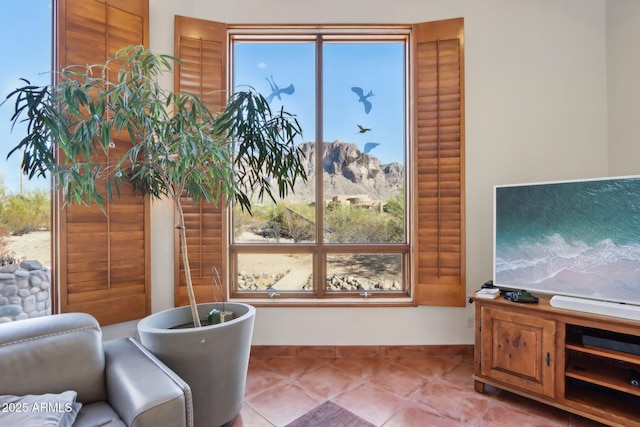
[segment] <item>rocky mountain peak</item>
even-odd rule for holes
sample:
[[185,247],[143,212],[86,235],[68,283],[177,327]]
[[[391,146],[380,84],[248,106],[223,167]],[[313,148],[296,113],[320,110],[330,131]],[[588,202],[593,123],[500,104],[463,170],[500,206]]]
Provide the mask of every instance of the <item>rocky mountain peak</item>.
[[[324,199],[330,199],[335,196],[365,194],[375,200],[385,200],[399,188],[404,186],[404,166],[398,163],[382,164],[375,155],[363,153],[356,144],[337,140],[323,143],[322,154],[322,159],[324,183]],[[305,168],[309,177],[315,172],[316,164],[315,142],[304,142],[299,146],[306,156],[305,163]],[[295,194],[309,193],[296,185]],[[311,181],[305,185],[310,185]]]

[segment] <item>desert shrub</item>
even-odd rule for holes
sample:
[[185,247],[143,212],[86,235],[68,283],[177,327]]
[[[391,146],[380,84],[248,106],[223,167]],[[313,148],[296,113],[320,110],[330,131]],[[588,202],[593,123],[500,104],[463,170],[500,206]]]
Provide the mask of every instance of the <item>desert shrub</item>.
[[4,227],[0,226],[0,255],[5,255],[8,251],[8,243],[9,245],[8,238],[8,233],[6,229]]
[[3,254],[0,254],[0,266],[4,266],[14,264],[18,264],[24,260],[24,258],[17,257],[15,253],[11,251],[8,252]]
[[17,257],[15,253],[8,248],[8,238],[9,234],[4,227],[0,226],[0,266],[10,265],[11,264],[20,263],[23,259]]
[[0,173],[0,201],[4,200],[6,196],[7,192],[7,189],[5,183],[5,177],[3,173],[1,171]]
[[315,216],[314,207],[306,204],[279,204],[271,207],[266,216],[267,220],[263,227],[263,232],[267,233],[270,237],[291,239],[295,242],[300,242],[313,240],[315,235]]
[[251,215],[246,210],[240,209],[238,206],[234,207],[233,219],[234,235],[238,236],[246,231],[254,231],[260,228],[260,225],[266,221],[264,211],[264,207],[260,206],[253,206]]
[[298,204],[255,205],[252,209],[252,214],[236,209],[234,213],[234,230],[236,237],[243,232],[248,231],[272,240],[286,239],[290,239],[296,242],[307,241],[313,240],[315,233],[315,214],[313,206],[304,203]]
[[326,237],[328,241],[336,243],[391,243],[404,241],[403,216],[398,217],[373,209],[364,209],[360,207],[348,205],[337,205],[328,210],[327,208],[325,225],[327,229]]
[[43,190],[35,190],[24,194],[14,195],[5,195],[0,204],[0,226],[3,226],[11,235],[20,235],[34,231],[43,230],[50,230],[50,224],[51,215],[50,206],[50,199],[48,193]]
[[[387,204],[382,212],[377,209],[365,209],[347,204],[335,205],[329,205],[325,213],[325,236],[327,241],[337,243],[395,243],[404,241],[404,198],[402,194],[391,199]],[[237,210],[234,216],[236,236],[245,231],[250,231],[272,240],[290,239],[296,242],[314,241],[315,237],[315,210],[314,206],[302,203],[296,204],[282,204],[275,205],[268,205],[256,206],[253,210],[251,216],[244,212]]]
[[400,189],[397,193],[390,197],[384,207],[384,211],[389,214],[395,217],[400,218],[404,218],[405,207],[405,203],[404,190]]

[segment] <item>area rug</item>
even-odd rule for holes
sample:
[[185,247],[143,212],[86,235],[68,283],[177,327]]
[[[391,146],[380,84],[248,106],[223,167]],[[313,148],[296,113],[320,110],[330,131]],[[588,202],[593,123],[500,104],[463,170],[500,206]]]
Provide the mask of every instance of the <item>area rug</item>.
[[344,408],[330,401],[327,401],[287,425],[286,427],[327,427],[331,426],[338,427],[374,427],[376,426],[361,418]]

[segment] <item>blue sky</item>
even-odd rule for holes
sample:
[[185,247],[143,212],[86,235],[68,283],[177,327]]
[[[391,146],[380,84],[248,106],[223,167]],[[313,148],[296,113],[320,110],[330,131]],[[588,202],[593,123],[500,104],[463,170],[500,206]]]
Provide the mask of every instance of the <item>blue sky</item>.
[[[401,43],[325,43],[324,48],[324,142],[337,140],[355,143],[363,150],[366,143],[373,142],[380,144],[369,153],[378,157],[382,163],[399,162],[404,164],[404,51]],[[234,54],[235,66],[234,85],[249,84],[266,96],[271,92],[270,79],[282,89],[293,84],[295,91],[291,95],[283,94],[280,101],[274,98],[273,109],[284,105],[286,110],[297,115],[304,133],[303,141],[313,141],[315,137],[315,46],[311,43],[290,43],[277,45],[266,43],[239,43]],[[4,0],[0,17],[0,30],[3,40],[12,40],[0,46],[0,53],[11,66],[0,67],[0,99],[4,100],[5,96],[21,84],[21,76],[39,85],[49,83],[51,76],[51,0]],[[12,132],[10,118],[13,105],[5,104],[0,109],[0,172],[9,191],[16,194],[20,187],[19,155],[6,159],[9,149],[17,144],[24,132],[17,128]],[[351,87],[361,87],[365,94],[372,90],[373,96],[366,99],[373,105],[368,115]],[[48,188],[50,182],[44,179],[30,180],[22,179],[23,189]],[[372,130],[363,134],[358,132],[358,124]]]
[[[366,143],[373,142],[380,144],[369,153],[378,157],[383,164],[393,162],[404,163],[403,153],[404,135],[404,53],[402,43],[325,43],[323,64],[324,74],[323,141],[340,141],[356,143],[362,151]],[[313,43],[295,43],[277,44],[244,42],[236,44],[234,55],[234,86],[248,84],[266,96],[272,92],[268,79],[273,79],[280,89],[293,85],[295,91],[290,95],[283,94],[281,102],[274,98],[271,106],[276,109],[283,105],[285,110],[296,114],[301,124],[304,141],[315,141],[315,48]],[[363,103],[358,102],[358,95],[352,91],[352,87],[361,87],[366,95],[371,90],[374,95],[366,99],[372,103],[370,113],[365,113]],[[372,130],[363,134],[358,132],[358,124]]]
[[[1,5],[0,22],[0,37],[6,41],[0,48],[0,56],[4,61],[4,65],[0,67],[0,99],[4,100],[9,93],[17,87],[21,86],[20,78],[26,78],[33,83],[46,84],[50,82],[51,58],[51,22],[52,18],[51,0],[3,0]],[[7,188],[11,193],[18,193],[20,184],[19,158],[16,154],[7,161],[6,157],[9,150],[20,141],[22,133],[16,128],[12,133],[10,120],[13,105],[5,104],[0,109],[0,170]],[[50,181],[41,179],[29,181],[25,178],[23,182],[23,189],[48,188]]]

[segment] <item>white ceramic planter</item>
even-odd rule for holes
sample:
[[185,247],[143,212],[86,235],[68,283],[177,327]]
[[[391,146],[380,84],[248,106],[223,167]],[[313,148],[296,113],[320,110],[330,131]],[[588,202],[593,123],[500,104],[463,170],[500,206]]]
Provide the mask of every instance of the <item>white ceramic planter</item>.
[[[250,305],[238,303],[224,303],[225,310],[234,312],[234,319],[224,323],[196,328],[171,329],[178,326],[193,323],[189,306],[169,309],[146,317],[137,324],[142,344],[186,381],[192,389],[195,427],[218,427],[232,422],[240,411],[243,402],[253,329],[256,310]],[[222,307],[220,303],[198,304],[198,311],[201,319],[206,319],[210,310]]]

